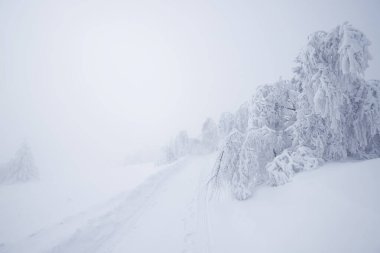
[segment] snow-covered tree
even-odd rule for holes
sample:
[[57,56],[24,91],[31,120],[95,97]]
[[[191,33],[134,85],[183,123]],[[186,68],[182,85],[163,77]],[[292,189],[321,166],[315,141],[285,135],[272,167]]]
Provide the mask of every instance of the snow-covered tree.
[[245,104],[244,102],[236,112],[234,122],[235,120],[235,125],[236,129],[243,133],[247,131],[248,127],[249,115],[249,104],[247,101]]
[[3,168],[1,175],[1,181],[5,183],[10,183],[25,182],[39,178],[38,177],[38,171],[34,163],[33,157],[30,149],[28,145],[24,143],[17,152],[14,158],[7,164]]
[[[297,59],[299,65],[296,71],[296,78],[301,87],[301,96],[305,101],[304,105],[298,108],[299,119],[301,120],[311,114],[315,114],[324,124],[324,132],[318,135],[325,139],[321,142],[323,151],[323,159],[328,160],[339,160],[348,156],[355,157],[361,157],[366,153],[365,149],[368,143],[376,134],[380,127],[377,123],[379,116],[377,112],[379,104],[379,97],[373,95],[378,86],[368,83],[363,79],[370,57],[368,52],[369,40],[359,31],[346,23],[334,29],[331,33],[319,32],[312,35],[306,49]],[[366,107],[370,103],[370,108]]]
[[214,151],[217,149],[218,143],[218,129],[216,124],[211,118],[207,118],[202,127],[202,142],[206,150],[210,151]]
[[[283,156],[291,159],[276,158],[268,167],[273,184],[277,185],[285,182],[284,178],[291,178],[286,176],[298,171],[301,167],[296,165],[297,161],[291,157],[301,158],[301,152],[308,162],[302,168],[315,167],[323,160],[327,161],[344,159],[348,157],[357,158],[364,158],[377,155],[378,144],[371,145],[372,140],[376,140],[379,132],[379,107],[380,103],[377,90],[379,86],[374,82],[368,82],[364,80],[364,73],[370,58],[368,51],[369,41],[361,32],[346,23],[329,33],[323,32],[314,33],[309,39],[307,47],[297,58],[298,66],[295,70],[294,82],[298,84],[299,92],[297,111],[297,120],[293,127],[293,148],[285,151]],[[276,182],[273,178],[283,178]],[[284,161],[288,161],[287,165]]]
[[189,139],[188,135],[186,131],[182,131],[180,132],[179,132],[175,139],[174,144],[174,148],[175,156],[177,157],[181,157],[187,155],[189,152]]
[[224,187],[230,186],[233,175],[235,171],[238,166],[239,158],[240,151],[244,141],[245,136],[241,132],[237,130],[233,130],[226,138],[222,147],[218,154],[214,169],[214,174],[210,180],[213,184],[215,188]]
[[234,120],[234,116],[232,113],[228,112],[225,112],[221,114],[218,125],[218,131],[220,138],[223,138],[230,134],[234,128],[235,124]]
[[[294,122],[296,118],[294,100],[296,92],[292,90],[289,82],[280,81],[272,85],[265,85],[258,88],[256,93],[248,103],[244,103],[242,108],[249,108],[247,117],[247,128],[244,133],[236,129],[227,137],[224,144],[220,150],[219,157],[216,162],[214,176],[215,179],[221,176],[227,177],[224,181],[229,188],[230,187],[233,194],[237,199],[243,199],[248,198],[252,194],[254,187],[267,181],[268,174],[264,165],[273,160],[275,156],[291,145],[291,139],[286,128]],[[217,171],[228,171],[228,173],[217,173]],[[216,184],[221,185],[219,180]]]
[[159,164],[163,164],[172,162],[190,153],[190,141],[188,135],[186,131],[180,131],[175,138],[162,148],[162,154],[160,159]]
[[264,85],[257,88],[256,93],[253,95],[249,105],[250,110],[249,113],[249,129],[254,128],[259,128],[265,126],[274,130],[281,130],[293,124],[296,119],[296,109],[295,105],[298,94],[294,88],[291,82],[281,80],[273,84]]
[[325,161],[340,160],[348,157],[361,159],[380,156],[380,81],[365,81],[364,76],[370,57],[368,50],[369,40],[359,31],[346,23],[329,32],[317,32],[311,35],[305,50],[297,58],[298,65],[295,69],[295,77],[290,81],[280,81],[274,84],[259,87],[250,101],[242,104],[235,116],[235,125],[237,130],[228,135],[221,149],[216,163],[212,180],[218,186],[224,181],[237,199],[245,199],[252,195],[253,189],[260,184],[280,185],[289,181],[294,173],[315,168]]

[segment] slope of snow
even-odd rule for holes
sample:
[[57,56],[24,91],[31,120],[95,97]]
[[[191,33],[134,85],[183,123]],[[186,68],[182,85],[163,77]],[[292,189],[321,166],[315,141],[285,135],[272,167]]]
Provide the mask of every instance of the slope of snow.
[[211,242],[212,252],[343,252],[380,252],[380,159],[359,162],[331,163],[313,171],[298,174],[291,183],[273,188],[263,187],[256,192],[250,200],[243,202],[223,200],[218,203],[213,203],[210,217],[212,225]]
[[[380,183],[380,159],[357,162],[331,163],[316,170],[297,174],[291,183],[277,187],[261,186],[248,201],[237,201],[220,193],[218,198],[209,199],[206,193],[206,182],[215,159],[215,154],[189,157],[165,167],[132,191],[124,191],[103,204],[64,219],[59,223],[45,228],[23,238],[4,243],[0,248],[0,252],[115,252],[166,252],[335,252],[380,252]],[[10,225],[5,228],[3,224],[11,224],[2,217],[0,227],[2,239]],[[17,205],[5,209],[14,208],[18,213]],[[1,197],[2,205],[5,198]],[[67,204],[61,203],[61,207]]]

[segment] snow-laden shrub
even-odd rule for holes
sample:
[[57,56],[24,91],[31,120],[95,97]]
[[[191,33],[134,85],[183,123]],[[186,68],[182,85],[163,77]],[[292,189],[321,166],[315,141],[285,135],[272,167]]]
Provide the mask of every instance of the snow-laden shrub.
[[275,157],[275,159],[267,164],[266,167],[267,172],[268,170],[269,178],[269,184],[275,186],[279,185],[284,184],[290,181],[292,177],[295,172],[294,169],[293,160],[291,155],[287,149],[286,148],[279,156]]
[[167,145],[162,148],[161,152],[161,156],[157,162],[157,164],[163,164],[170,163],[190,153],[193,145],[192,144],[191,140],[190,140],[186,131],[180,131],[174,139],[170,141]]
[[[243,103],[235,115],[235,126],[238,130],[230,135],[221,149],[215,168],[214,180],[227,182],[236,199],[245,199],[252,195],[253,189],[258,185],[264,183],[279,185],[288,182],[295,173],[315,168],[325,161],[340,160],[348,157],[362,159],[380,156],[380,81],[364,81],[364,74],[370,58],[368,50],[369,42],[365,35],[345,22],[329,33],[320,31],[312,34],[306,47],[297,58],[294,78],[290,81],[280,81],[274,84],[261,86],[249,102]],[[222,181],[218,177],[225,177]],[[234,143],[233,149],[230,143]]]
[[281,134],[265,126],[264,127],[250,130],[245,136],[239,153],[238,154],[238,164],[233,171],[231,185],[234,196],[238,199],[245,199],[252,195],[254,187],[266,182],[268,174],[265,169],[265,165],[275,157],[277,153],[279,153],[286,147],[286,143],[284,143],[284,138],[282,138]]
[[177,157],[181,157],[189,153],[190,144],[188,135],[186,131],[183,131],[179,132],[175,139],[174,143],[174,147],[175,153]]
[[202,133],[201,138],[189,138],[189,137],[186,131],[181,131],[177,134],[175,138],[171,140],[168,144],[161,148],[160,156],[156,164],[165,164],[173,162],[180,158],[190,154],[206,154],[217,150],[219,141],[218,128],[215,122],[209,117],[204,123],[202,127]]
[[235,130],[226,137],[222,146],[223,148],[219,151],[217,159],[214,167],[215,171],[213,177],[209,180],[213,182],[215,187],[218,188],[222,186],[230,185],[231,183],[232,177],[235,172],[235,170],[238,166],[239,158],[240,151],[244,140],[244,134],[237,130]]
[[280,80],[279,82],[273,84],[269,84],[258,87],[255,94],[252,97],[249,105],[250,111],[249,116],[249,128],[259,128],[265,126],[274,130],[281,130],[293,124],[296,118],[296,110],[295,103],[298,92],[294,89],[293,84],[287,81]]
[[268,174],[265,168],[266,164],[271,161],[286,148],[290,146],[292,142],[287,129],[296,120],[295,105],[294,103],[297,93],[290,82],[282,80],[272,85],[265,85],[258,88],[257,92],[249,102],[243,104],[236,113],[239,117],[241,124],[235,125],[235,129],[231,134],[227,136],[221,146],[215,168],[215,172],[213,178],[216,185],[220,186],[220,177],[226,188],[230,187],[235,198],[240,199],[245,199],[252,195],[254,187],[267,182],[268,178]]
[[202,127],[202,142],[206,150],[210,151],[214,151],[217,149],[218,145],[218,128],[215,122],[210,118],[207,118]]
[[230,134],[234,128],[235,125],[234,116],[232,113],[228,112],[225,112],[221,114],[218,125],[219,138],[223,138]]
[[13,183],[26,182],[37,179],[38,177],[38,168],[34,165],[34,161],[32,153],[28,145],[24,143],[18,151],[13,159],[2,167],[0,173],[0,182],[3,183],[9,184]]
[[249,104],[247,101],[245,104],[244,102],[236,112],[234,122],[235,120],[235,128],[239,131],[243,133],[245,133],[246,132],[248,128],[249,116]]
[[317,157],[316,152],[308,147],[302,146],[297,146],[294,150],[290,149],[286,149],[279,155],[266,165],[266,169],[269,177],[268,184],[275,186],[281,185],[289,182],[295,173],[302,171],[315,169],[316,168],[323,163],[322,159]]

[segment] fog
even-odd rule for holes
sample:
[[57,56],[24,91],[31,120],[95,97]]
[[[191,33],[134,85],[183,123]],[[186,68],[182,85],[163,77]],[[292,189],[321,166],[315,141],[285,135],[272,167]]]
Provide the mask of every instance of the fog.
[[11,158],[22,141],[26,140],[33,151],[37,166],[49,168],[85,166],[114,166],[122,163],[126,155],[137,150],[158,148],[183,129],[188,130],[190,136],[199,136],[201,126],[206,117],[210,116],[217,120],[222,111],[233,111],[252,94],[258,85],[273,82],[281,78],[291,78],[295,58],[307,41],[307,35],[318,30],[329,30],[347,20],[365,33],[372,43],[370,49],[373,59],[367,72],[367,79],[378,77],[380,66],[380,5],[378,1],[303,1],[158,1],[151,0],[127,1],[108,0],[104,1],[41,1],[0,0],[0,162],[4,162]]

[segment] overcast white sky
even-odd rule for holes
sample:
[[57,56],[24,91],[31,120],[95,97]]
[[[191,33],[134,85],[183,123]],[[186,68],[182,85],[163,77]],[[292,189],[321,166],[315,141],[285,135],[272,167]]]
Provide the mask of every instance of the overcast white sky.
[[372,42],[370,49],[373,59],[367,72],[367,78],[380,78],[380,1],[264,1],[222,0],[206,1],[109,0],[93,1],[69,0],[62,1],[24,0],[0,0],[0,161],[9,160],[24,138],[29,142],[39,166],[77,166],[114,164],[121,161],[128,152],[148,146],[159,146],[182,129],[187,129],[192,136],[198,135],[204,118],[211,116],[215,119],[224,111],[233,111],[250,96],[258,85],[275,81],[280,77],[289,78],[295,57],[306,43],[308,34],[318,30],[330,30],[346,20],[363,31]]

